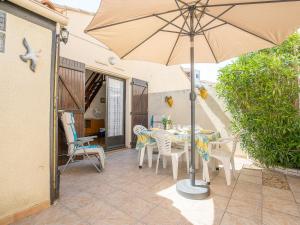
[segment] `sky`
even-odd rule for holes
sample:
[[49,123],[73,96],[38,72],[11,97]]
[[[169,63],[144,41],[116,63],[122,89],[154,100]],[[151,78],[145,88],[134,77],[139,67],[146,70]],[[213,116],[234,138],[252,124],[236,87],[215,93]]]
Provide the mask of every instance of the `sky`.
[[[195,65],[195,69],[200,70],[200,79],[208,81],[215,82],[217,81],[218,71],[219,69],[224,67],[232,62],[232,60],[230,60],[217,64],[197,64]],[[79,8],[86,11],[92,12],[96,12],[99,6],[101,0],[52,0],[53,2],[58,4],[65,5],[76,8]],[[184,67],[188,67],[188,65],[183,65]]]

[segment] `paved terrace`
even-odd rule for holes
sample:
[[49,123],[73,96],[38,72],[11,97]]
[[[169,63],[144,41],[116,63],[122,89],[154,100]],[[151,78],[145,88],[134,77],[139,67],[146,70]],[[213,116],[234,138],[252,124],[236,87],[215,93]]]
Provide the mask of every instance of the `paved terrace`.
[[[143,169],[137,169],[137,153],[134,149],[108,153],[105,171],[101,174],[96,173],[95,169],[86,162],[79,162],[71,165],[61,177],[61,198],[54,206],[36,215],[27,218],[16,224],[23,225],[44,225],[48,224],[67,225],[183,225],[191,224],[206,225],[220,224],[225,225],[284,225],[300,225],[300,178],[277,175],[286,181],[287,187],[283,189],[271,187],[263,185],[263,173],[261,169],[240,169],[245,160],[237,160],[239,166],[235,181],[230,186],[226,186],[223,170],[212,175],[211,194],[207,200],[187,200],[177,194],[171,172],[170,162],[167,169],[160,168],[158,176],[155,172],[155,168],[150,169],[146,167],[146,162]],[[179,177],[186,177],[185,163],[182,163]],[[196,172],[200,178],[201,171]]]

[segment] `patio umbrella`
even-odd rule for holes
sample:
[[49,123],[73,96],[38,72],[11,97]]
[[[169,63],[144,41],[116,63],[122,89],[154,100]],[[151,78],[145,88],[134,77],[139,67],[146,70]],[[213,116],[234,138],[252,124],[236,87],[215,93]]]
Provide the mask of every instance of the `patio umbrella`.
[[191,67],[191,158],[190,179],[182,180],[177,182],[177,189],[179,193],[189,198],[203,198],[209,195],[209,188],[203,182],[195,180],[195,103],[196,97],[195,90],[194,63],[216,63],[253,51],[274,46],[279,44],[300,27],[300,0],[149,0],[145,1],[137,0],[102,0],[98,11],[87,28],[86,32],[106,45],[123,59],[150,61],[167,65],[183,64],[190,63]]

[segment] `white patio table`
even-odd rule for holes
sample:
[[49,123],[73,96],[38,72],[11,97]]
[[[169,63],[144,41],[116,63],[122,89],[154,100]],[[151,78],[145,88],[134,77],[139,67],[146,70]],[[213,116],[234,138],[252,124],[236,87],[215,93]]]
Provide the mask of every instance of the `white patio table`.
[[[219,132],[204,130],[196,130],[195,143],[197,152],[196,157],[196,169],[199,169],[200,156],[201,157],[208,162],[209,159],[208,145],[209,141],[214,141],[221,137]],[[144,159],[145,149],[148,144],[154,144],[155,140],[153,137],[154,132],[160,130],[157,128],[153,128],[142,132],[142,134],[138,136],[137,140],[136,149],[141,152],[140,156],[139,165],[140,169],[142,167],[143,159]],[[172,142],[178,144],[183,144],[185,149],[190,146],[191,138],[191,134],[190,130],[184,129],[171,129],[166,131],[170,133],[172,138]],[[151,167],[152,163],[149,163],[149,167]],[[152,156],[151,159],[152,161]]]

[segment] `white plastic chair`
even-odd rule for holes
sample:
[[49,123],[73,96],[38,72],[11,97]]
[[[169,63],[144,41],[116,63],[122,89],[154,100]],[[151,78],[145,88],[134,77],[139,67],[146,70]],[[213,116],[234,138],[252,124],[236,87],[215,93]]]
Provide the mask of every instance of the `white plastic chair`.
[[[86,157],[97,170],[99,174],[104,166],[105,154],[103,148],[99,145],[90,145],[90,142],[96,139],[98,137],[96,136],[82,137],[78,137],[75,127],[75,122],[73,113],[67,112],[63,112],[61,118],[63,125],[67,141],[68,147],[68,154],[69,158],[67,162],[62,171],[63,172],[64,172],[70,162],[77,156],[82,156]],[[91,160],[91,156],[95,157],[97,158],[99,162],[99,166],[98,166]]]
[[[239,140],[239,136],[235,136],[237,137],[221,138],[217,141],[215,141],[209,142],[208,148],[209,154],[209,156],[218,160],[222,162],[224,169],[227,185],[231,185],[231,177],[230,164],[232,168],[233,177],[235,174],[235,169],[234,156],[236,149],[237,144]],[[208,161],[202,159],[203,163],[203,178],[206,182],[210,182],[208,167]],[[227,144],[232,144],[232,148],[230,152],[226,147]]]
[[184,155],[186,156],[187,172],[188,174],[189,168],[189,154],[188,147],[186,144],[185,147],[180,149],[172,148],[172,145],[171,134],[166,131],[156,131],[153,135],[156,141],[158,149],[158,155],[156,167],[156,174],[158,173],[158,169],[160,157],[162,156],[163,158],[163,167],[166,168],[166,158],[164,157],[171,157],[172,162],[173,178],[175,181],[177,178],[178,174],[178,170],[179,158]]
[[[149,144],[148,144],[143,148],[139,151],[139,157],[138,155],[139,164],[139,168],[142,168],[143,163],[144,159],[145,151],[147,148],[148,161],[148,165],[150,169],[152,166],[153,151],[156,146],[156,143],[151,143]],[[143,131],[147,131],[147,128],[141,125],[136,125],[135,127],[134,125],[133,131],[136,136],[142,135],[143,133]]]

